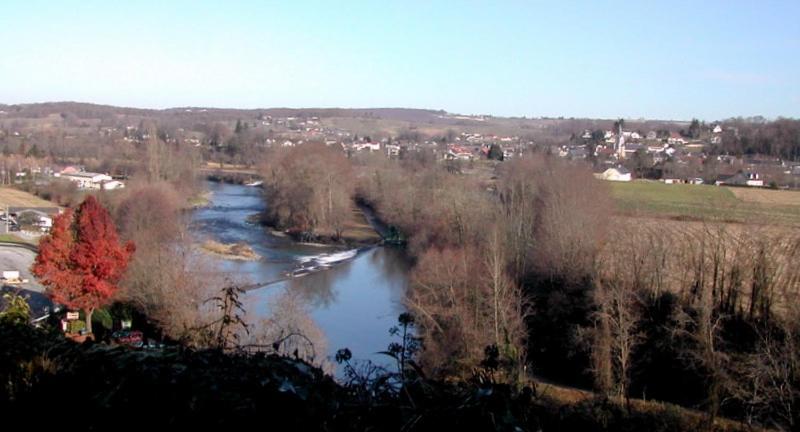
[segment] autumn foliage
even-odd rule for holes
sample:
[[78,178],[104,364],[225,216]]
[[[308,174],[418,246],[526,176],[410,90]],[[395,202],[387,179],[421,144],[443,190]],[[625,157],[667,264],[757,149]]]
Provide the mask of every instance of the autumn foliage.
[[93,196],[88,196],[75,212],[68,210],[56,217],[50,234],[41,240],[39,253],[31,270],[47,288],[47,293],[51,300],[73,310],[83,310],[86,317],[87,329],[91,331],[91,315],[95,309],[108,303],[118,289],[118,283],[124,272],[134,249],[134,243],[121,244],[114,224],[108,212]]

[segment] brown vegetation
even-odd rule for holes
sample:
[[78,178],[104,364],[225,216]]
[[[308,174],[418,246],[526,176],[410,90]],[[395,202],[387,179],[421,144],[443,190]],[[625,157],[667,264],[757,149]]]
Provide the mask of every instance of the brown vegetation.
[[131,303],[157,325],[165,335],[176,340],[195,337],[191,330],[212,319],[215,315],[209,311],[205,303],[224,282],[221,275],[214,272],[213,262],[198,263],[202,258],[193,253],[194,248],[185,230],[185,217],[181,212],[183,201],[172,184],[164,182],[150,183],[132,183],[123,193],[107,197],[113,205],[121,235],[136,242],[138,249],[131,262],[122,284],[121,300]]
[[269,204],[264,217],[269,224],[306,238],[313,238],[318,230],[329,230],[334,233],[334,239],[339,239],[350,216],[354,186],[350,165],[345,156],[340,151],[320,145],[307,144],[302,147],[275,150],[271,152],[261,171],[263,175],[266,199]]
[[202,246],[203,250],[207,251],[213,254],[218,255],[227,259],[238,260],[257,260],[260,258],[258,254],[256,254],[250,246],[243,242],[230,244],[225,244],[211,240],[206,240]]
[[360,160],[359,193],[387,223],[404,234],[417,261],[407,302],[417,321],[424,348],[420,358],[423,368],[440,376],[469,377],[488,365],[488,347],[499,347],[502,372],[496,379],[516,380],[520,364],[530,364],[541,374],[585,385],[590,376],[600,394],[626,401],[629,410],[634,395],[655,397],[705,409],[709,429],[719,414],[742,414],[752,423],[784,426],[797,423],[792,410],[800,399],[797,360],[796,300],[800,287],[800,274],[796,269],[800,240],[794,232],[781,227],[682,222],[662,222],[612,217],[606,185],[594,180],[584,168],[557,160],[532,157],[500,164],[495,182],[487,184],[422,159],[391,161]]
[[[597,281],[598,316],[593,351],[601,365],[613,365],[619,370],[616,383],[621,395],[625,395],[626,382],[624,363],[641,362],[638,366],[646,369],[644,358],[659,343],[672,343],[671,356],[704,383],[701,402],[707,413],[709,422],[736,406],[747,421],[783,427],[797,425],[797,416],[788,412],[800,402],[800,369],[797,362],[797,297],[800,292],[800,273],[795,264],[800,256],[800,237],[792,230],[774,227],[745,227],[726,224],[695,224],[683,223],[680,230],[670,230],[666,236],[662,226],[641,226],[614,233],[617,241],[608,244],[599,263],[600,277]],[[655,323],[643,323],[645,313],[669,298],[675,299],[662,325],[668,332],[660,342],[654,335],[659,331],[650,327]],[[638,344],[647,344],[643,349],[637,350]],[[627,287],[627,291],[618,291],[621,286]]]
[[405,235],[418,263],[412,274],[412,287],[407,301],[417,318],[424,341],[423,364],[428,370],[447,376],[469,376],[485,362],[489,346],[497,350],[504,379],[518,380],[526,364],[526,321],[531,311],[529,301],[535,293],[530,290],[528,281],[539,278],[577,282],[590,275],[604,229],[604,214],[609,204],[600,183],[596,182],[586,168],[554,160],[532,157],[502,165],[494,187],[478,178],[460,174],[450,166],[431,163],[424,159],[404,160],[400,162],[366,161],[360,169],[359,195],[376,209],[382,219]]

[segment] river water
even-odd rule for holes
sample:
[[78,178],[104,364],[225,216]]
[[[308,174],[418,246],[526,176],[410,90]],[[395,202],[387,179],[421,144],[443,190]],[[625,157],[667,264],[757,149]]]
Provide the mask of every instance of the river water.
[[[379,354],[393,339],[388,330],[396,324],[398,315],[403,312],[402,302],[408,282],[409,264],[402,251],[391,247],[376,246],[359,252],[354,259],[333,265],[328,269],[285,280],[260,288],[248,291],[244,300],[249,317],[267,317],[271,303],[282,293],[296,293],[314,322],[323,331],[327,344],[327,354],[330,361],[339,348],[349,348],[356,360],[370,360],[382,364],[388,363],[386,357]],[[212,193],[210,206],[194,210],[190,227],[198,242],[210,239],[225,243],[246,242],[262,257],[256,261],[237,261],[214,258],[215,262],[222,271],[255,284],[285,278],[286,274],[296,268],[304,258],[337,251],[330,247],[297,244],[290,239],[272,234],[266,228],[247,222],[247,217],[262,211],[265,207],[260,188],[220,183],[208,182],[207,187]]]

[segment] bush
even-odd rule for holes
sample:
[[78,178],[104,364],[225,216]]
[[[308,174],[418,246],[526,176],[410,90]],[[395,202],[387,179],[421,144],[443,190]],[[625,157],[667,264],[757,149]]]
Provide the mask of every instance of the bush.
[[22,324],[26,323],[30,320],[31,310],[25,298],[19,295],[11,293],[4,294],[0,303],[1,308],[0,311],[0,322],[7,322],[13,324]]
[[68,323],[67,329],[68,333],[70,333],[75,334],[80,332],[86,328],[85,322],[81,320],[73,320]]

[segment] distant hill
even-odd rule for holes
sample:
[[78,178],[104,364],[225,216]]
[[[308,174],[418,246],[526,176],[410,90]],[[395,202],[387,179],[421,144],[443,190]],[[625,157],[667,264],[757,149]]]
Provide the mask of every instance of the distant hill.
[[150,117],[171,116],[187,117],[191,116],[210,117],[221,120],[227,120],[241,118],[251,118],[259,116],[292,117],[316,117],[325,118],[332,117],[375,118],[400,121],[417,122],[425,122],[447,113],[435,110],[402,108],[274,108],[252,109],[221,108],[205,107],[179,107],[163,109],[148,109],[121,107],[79,102],[46,102],[44,103],[20,104],[12,105],[0,104],[0,110],[5,111],[8,117],[29,118],[38,118],[45,117],[55,114],[72,114],[79,118],[102,118],[110,116],[119,115]]

